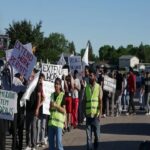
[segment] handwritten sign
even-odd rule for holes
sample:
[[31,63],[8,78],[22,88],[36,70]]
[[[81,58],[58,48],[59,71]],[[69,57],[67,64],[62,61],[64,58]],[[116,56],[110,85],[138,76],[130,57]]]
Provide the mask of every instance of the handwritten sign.
[[104,88],[103,86],[104,90],[108,91],[111,92],[113,92],[114,93],[116,89],[116,80],[107,76],[104,76]]
[[61,65],[47,64],[42,63],[42,72],[45,76],[45,80],[48,81],[53,82],[54,83],[56,78],[60,78],[61,80],[62,76],[62,66]]
[[14,119],[14,114],[17,113],[17,93],[11,91],[1,90],[0,91],[0,117],[1,119],[12,120]]
[[36,58],[27,48],[18,41],[16,41],[14,48],[9,57],[9,60],[8,61],[12,66],[15,71],[15,72],[19,72],[20,73],[27,79],[28,79],[32,71],[34,66],[35,66],[37,58],[36,60]]

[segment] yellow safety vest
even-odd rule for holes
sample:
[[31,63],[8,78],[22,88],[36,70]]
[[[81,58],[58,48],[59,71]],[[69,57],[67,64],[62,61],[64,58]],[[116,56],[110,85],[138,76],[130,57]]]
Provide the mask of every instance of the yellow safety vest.
[[99,110],[99,96],[100,88],[99,84],[95,83],[93,91],[93,92],[92,94],[91,88],[89,84],[88,83],[85,90],[86,94],[86,116],[94,117],[98,115],[99,115],[100,111]]
[[[57,109],[51,108],[50,111],[51,116],[50,114],[50,116],[48,125],[50,126],[54,126],[59,127],[63,129],[64,127],[65,118],[65,114],[58,111]],[[56,103],[56,104],[61,106],[61,103],[63,99],[64,95],[64,93],[62,92],[57,96]],[[54,92],[52,96],[53,98],[54,96]]]

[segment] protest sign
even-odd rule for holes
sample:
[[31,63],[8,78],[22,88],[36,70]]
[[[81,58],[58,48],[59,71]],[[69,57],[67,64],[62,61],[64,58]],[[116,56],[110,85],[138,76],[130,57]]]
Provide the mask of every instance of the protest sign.
[[107,76],[104,76],[104,85],[103,89],[107,91],[115,93],[116,87],[116,79],[111,78]]
[[62,76],[62,66],[61,65],[47,64],[42,63],[42,72],[45,76],[45,80],[48,81],[53,82],[54,83],[56,78],[60,78],[61,80]]
[[3,90],[0,90],[0,117],[1,119],[12,120],[14,119],[14,114],[17,113],[17,93],[15,92]]
[[14,72],[16,72],[20,73],[27,79],[28,79],[32,71],[34,66],[35,66],[36,62],[36,57],[24,46],[18,41],[16,41],[14,48],[9,57],[8,61],[12,66],[14,70]]
[[50,115],[50,110],[49,112],[50,106],[51,95],[54,91],[54,83],[46,81],[43,81],[43,91],[45,98],[43,104],[43,114]]
[[23,106],[25,104],[26,100],[29,100],[32,93],[35,89],[37,85],[39,78],[40,72],[36,73],[34,78],[29,84],[27,88],[25,93],[23,95],[20,101],[20,105]]
[[[13,50],[14,49],[10,49],[5,51],[6,57],[7,62],[10,58],[12,54]],[[24,47],[29,51],[32,53],[32,47],[31,43],[27,43],[29,44],[25,44]]]
[[76,69],[77,70],[79,74],[80,77],[82,74],[82,70],[81,61],[81,57],[79,56],[72,56],[68,58],[70,68],[72,75]]

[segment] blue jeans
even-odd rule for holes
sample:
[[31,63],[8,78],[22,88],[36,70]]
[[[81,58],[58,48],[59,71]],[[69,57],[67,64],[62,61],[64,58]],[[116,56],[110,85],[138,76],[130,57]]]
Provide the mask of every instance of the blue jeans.
[[87,141],[87,150],[91,150],[93,149],[92,140],[92,132],[94,132],[94,138],[95,136],[94,143],[94,150],[98,150],[99,148],[98,149],[99,145],[100,130],[100,123],[99,118],[95,117],[96,118],[86,118],[86,127]]
[[57,150],[65,150],[63,149],[62,140],[62,128],[57,127],[53,126],[49,126],[48,136],[49,142],[49,150],[55,150],[55,135],[56,137],[56,146]]

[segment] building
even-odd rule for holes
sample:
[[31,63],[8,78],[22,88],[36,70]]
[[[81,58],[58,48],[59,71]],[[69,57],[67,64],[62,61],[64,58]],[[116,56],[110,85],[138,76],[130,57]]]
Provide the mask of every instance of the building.
[[139,64],[139,60],[136,56],[128,55],[124,55],[120,57],[119,60],[119,67],[122,68],[130,67],[134,67]]
[[8,49],[9,45],[10,39],[8,35],[0,35],[0,49],[4,50]]

